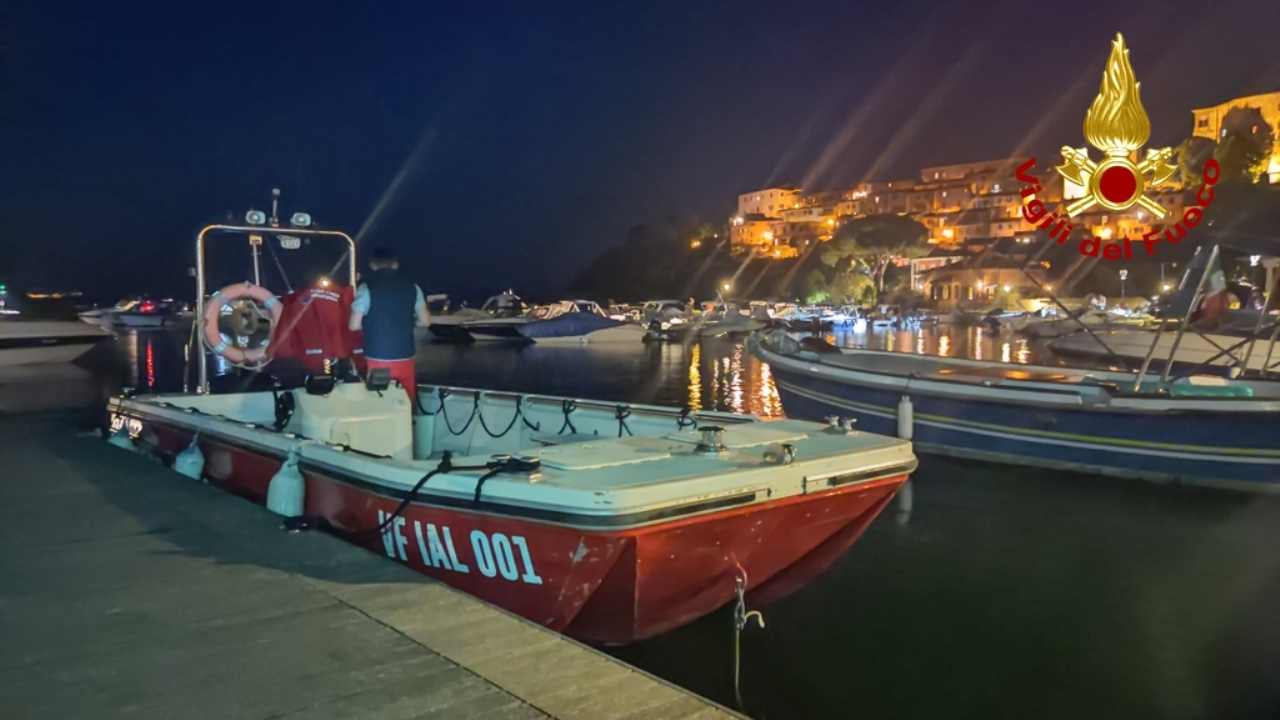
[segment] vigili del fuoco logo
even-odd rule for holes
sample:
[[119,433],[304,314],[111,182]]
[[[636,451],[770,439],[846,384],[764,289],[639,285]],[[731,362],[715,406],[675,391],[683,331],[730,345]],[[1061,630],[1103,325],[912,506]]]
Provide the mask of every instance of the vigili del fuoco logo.
[[[1177,170],[1171,163],[1173,148],[1147,148],[1144,160],[1134,161],[1150,136],[1150,120],[1141,102],[1140,89],[1122,35],[1117,33],[1104,71],[1099,92],[1086,113],[1083,127],[1085,140],[1103,155],[1096,163],[1087,151],[1064,145],[1061,149],[1062,163],[1055,169],[1065,181],[1083,189],[1083,194],[1052,213],[1037,196],[1042,184],[1032,171],[1036,164],[1034,156],[1017,168],[1016,177],[1022,184],[1022,213],[1027,222],[1044,230],[1059,244],[1065,244],[1074,228],[1070,220],[1095,206],[1120,213],[1137,205],[1152,216],[1151,230],[1138,238],[1120,238],[1112,242],[1096,236],[1085,236],[1078,245],[1080,254],[1116,260],[1133,258],[1133,242],[1140,242],[1148,255],[1154,255],[1157,242],[1178,243],[1203,220],[1204,212],[1214,200],[1214,186],[1220,178],[1220,165],[1212,157],[1202,169],[1202,183],[1180,219],[1171,219],[1169,211],[1146,194],[1148,190],[1170,178]],[[1165,220],[1163,227],[1157,227],[1155,222]]]

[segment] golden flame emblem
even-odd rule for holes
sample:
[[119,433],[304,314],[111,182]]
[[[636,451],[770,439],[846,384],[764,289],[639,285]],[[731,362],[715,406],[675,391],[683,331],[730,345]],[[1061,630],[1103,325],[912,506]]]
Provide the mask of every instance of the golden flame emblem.
[[1167,211],[1144,194],[1146,188],[1168,179],[1176,169],[1167,162],[1172,156],[1172,148],[1149,149],[1145,160],[1135,164],[1132,157],[1150,138],[1150,121],[1141,101],[1140,86],[1129,60],[1129,53],[1122,35],[1116,34],[1101,82],[1099,92],[1086,113],[1083,129],[1086,141],[1106,156],[1100,163],[1093,163],[1087,153],[1065,145],[1062,149],[1063,164],[1055,168],[1065,179],[1086,188],[1086,195],[1066,207],[1068,215],[1073,217],[1095,205],[1116,211],[1124,210],[1136,204],[1151,212],[1155,218],[1165,218]]

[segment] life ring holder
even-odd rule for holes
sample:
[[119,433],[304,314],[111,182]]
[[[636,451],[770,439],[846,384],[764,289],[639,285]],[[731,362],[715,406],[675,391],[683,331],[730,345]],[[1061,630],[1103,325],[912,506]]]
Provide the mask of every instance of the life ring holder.
[[[248,282],[243,282],[227,286],[213,293],[205,303],[202,338],[208,348],[234,365],[251,368],[258,368],[269,362],[268,350],[283,313],[283,305],[275,295],[265,288]],[[269,314],[269,328],[266,340],[251,347],[239,347],[228,339],[219,326],[223,307],[232,302],[245,299],[251,300],[257,308],[265,309]]]

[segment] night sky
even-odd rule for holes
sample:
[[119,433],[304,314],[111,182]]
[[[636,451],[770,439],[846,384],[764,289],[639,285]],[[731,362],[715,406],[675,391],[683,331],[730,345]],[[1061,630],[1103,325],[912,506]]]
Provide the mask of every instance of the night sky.
[[1082,144],[1080,126],[1115,30],[1126,34],[1157,144],[1174,144],[1190,133],[1190,108],[1280,87],[1280,2],[1185,3],[955,3],[588,3],[580,7],[486,3],[203,4],[30,3],[0,9],[0,278],[14,285],[81,288],[105,299],[140,290],[190,296],[191,237],[200,224],[268,205],[270,187],[283,188],[285,209],[307,209],[323,224],[363,232],[362,242],[394,246],[423,288],[476,294],[511,285],[532,294],[552,294],[601,249],[621,242],[630,226],[684,214],[724,221],[740,192],[780,181],[821,188],[914,174],[922,166],[1034,152],[1046,167],[1062,143]]

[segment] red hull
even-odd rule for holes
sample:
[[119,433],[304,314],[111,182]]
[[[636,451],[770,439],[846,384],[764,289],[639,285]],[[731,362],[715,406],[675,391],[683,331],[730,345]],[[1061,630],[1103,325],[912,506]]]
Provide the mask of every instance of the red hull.
[[[797,589],[832,564],[861,535],[907,478],[903,475],[812,494],[618,531],[597,531],[462,508],[412,503],[384,534],[368,532],[399,505],[398,499],[332,476],[306,470],[306,515],[321,517],[354,542],[408,564],[416,570],[568,635],[595,643],[622,644],[650,637],[689,623],[733,600],[736,576],[745,573],[754,597],[773,598]],[[206,476],[224,488],[260,503],[282,459],[202,438]],[[174,453],[189,444],[192,433],[151,422],[161,449]]]

